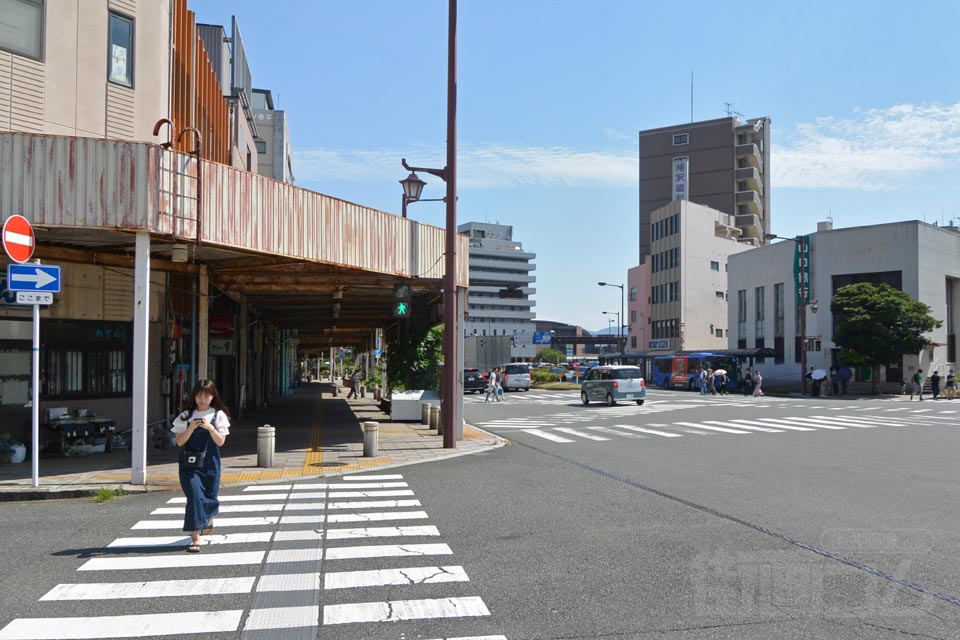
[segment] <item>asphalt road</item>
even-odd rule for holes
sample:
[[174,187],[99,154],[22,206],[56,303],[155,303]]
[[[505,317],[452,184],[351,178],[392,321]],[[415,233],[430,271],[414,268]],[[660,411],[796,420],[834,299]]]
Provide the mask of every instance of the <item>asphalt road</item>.
[[[221,514],[217,541],[195,556],[175,546],[116,547],[118,538],[177,536],[174,494],[125,496],[100,505],[88,500],[0,504],[5,544],[0,552],[0,638],[151,637],[278,639],[296,638],[421,640],[462,638],[561,639],[960,638],[960,557],[957,540],[956,419],[960,402],[721,398],[652,390],[645,405],[582,406],[575,394],[531,392],[507,394],[504,403],[483,405],[468,397],[467,420],[511,439],[512,445],[478,455],[357,475],[363,477],[389,474],[403,495],[349,497],[341,491],[349,479],[329,478],[326,489],[229,490],[224,503],[250,511]],[[67,584],[106,589],[81,601],[64,598]],[[163,595],[134,593],[143,585],[162,593],[172,581],[185,581]],[[229,538],[238,533],[268,534],[270,541]],[[319,514],[362,518],[317,524]],[[229,523],[229,518],[262,518],[258,523]],[[212,564],[175,567],[184,558]],[[374,512],[401,519],[372,522]],[[325,540],[309,537],[325,527]],[[218,588],[195,581],[221,580]]]

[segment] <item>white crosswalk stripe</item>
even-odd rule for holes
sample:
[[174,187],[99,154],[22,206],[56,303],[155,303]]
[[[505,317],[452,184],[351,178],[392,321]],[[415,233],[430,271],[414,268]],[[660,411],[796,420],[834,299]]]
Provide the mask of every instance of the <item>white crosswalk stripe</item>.
[[[171,553],[189,545],[190,536],[180,531],[185,500],[176,496],[151,512],[150,516],[182,516],[175,520],[147,518],[130,527],[137,534],[112,540],[105,548],[121,550],[119,554],[90,558],[79,567],[77,576],[94,579],[54,585],[38,602],[46,606],[74,601],[91,603],[91,611],[109,611],[111,615],[19,617],[0,629],[0,640],[57,640],[69,638],[136,638],[150,636],[232,634],[300,629],[312,637],[323,637],[322,625],[356,626],[358,636],[378,635],[364,626],[385,621],[447,619],[483,619],[492,615],[481,597],[476,595],[464,566],[411,563],[411,559],[455,556],[453,548],[442,542],[427,542],[442,535],[436,526],[416,523],[429,518],[418,499],[383,501],[383,497],[414,496],[401,475],[351,476],[335,481],[247,487],[243,494],[222,496],[221,515],[214,520],[216,534],[201,537],[202,554]],[[123,602],[138,603],[160,598],[171,601],[182,599],[175,614],[126,614]],[[387,601],[362,601],[352,593],[377,593],[376,587],[390,587],[390,593],[408,597]],[[213,578],[200,577],[208,567],[230,567],[237,575]],[[325,591],[321,605],[303,605],[303,593]],[[507,640],[502,634],[459,635],[460,640]],[[177,529],[175,535],[155,535],[157,529]],[[246,608],[236,608],[237,598],[251,598]],[[235,605],[215,611],[218,600]],[[411,539],[410,543],[390,544],[390,539]],[[129,581],[109,581],[114,574]],[[207,597],[233,595],[230,600]],[[441,596],[436,589],[454,590]],[[294,606],[275,606],[285,600]],[[129,583],[132,571],[138,580]]]

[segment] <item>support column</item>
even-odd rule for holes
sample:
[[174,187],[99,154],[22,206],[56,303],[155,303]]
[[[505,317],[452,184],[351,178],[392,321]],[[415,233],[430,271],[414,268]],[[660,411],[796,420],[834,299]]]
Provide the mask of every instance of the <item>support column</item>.
[[197,340],[197,380],[209,378],[208,371],[209,320],[209,277],[206,265],[200,265],[198,281],[199,285],[197,311],[198,315],[197,320],[198,331]]
[[138,232],[136,236],[135,253],[133,355],[133,378],[131,423],[132,427],[131,458],[131,485],[146,485],[147,455],[147,423],[149,339],[150,263],[150,236],[148,232]]
[[[464,386],[463,374],[464,368],[464,324],[458,323],[458,328],[456,337],[457,351],[456,359],[457,361],[457,377],[455,427],[456,431],[456,438],[459,442],[463,440],[463,408]],[[467,288],[463,287],[458,287],[457,292],[458,303],[457,307],[463,318],[463,314],[468,308],[467,295]]]
[[235,413],[238,418],[244,416],[244,405],[249,395],[248,382],[248,351],[250,347],[249,343],[247,319],[248,315],[248,302],[244,296],[240,301],[239,319],[237,328],[238,336],[238,388],[239,392],[238,397],[238,405],[235,409]]

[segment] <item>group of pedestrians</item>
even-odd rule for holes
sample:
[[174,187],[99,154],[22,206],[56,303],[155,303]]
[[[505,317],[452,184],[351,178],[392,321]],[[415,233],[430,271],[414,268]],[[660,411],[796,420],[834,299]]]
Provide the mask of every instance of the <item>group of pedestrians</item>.
[[[911,377],[910,382],[905,383],[902,391],[905,395],[909,389],[911,401],[914,395],[918,395],[920,401],[923,401],[923,393],[925,376],[922,369],[918,369],[916,373]],[[957,389],[955,371],[951,368],[946,376],[943,397],[951,399],[957,397]],[[941,385],[944,381],[937,370],[930,376],[931,394],[934,400],[938,400],[941,394]]]
[[500,383],[502,372],[501,368],[496,367],[488,373],[485,398],[484,402],[488,402],[492,396],[496,402],[500,402],[503,397],[503,389]]
[[762,388],[763,377],[759,369],[751,371],[751,367],[747,367],[744,374],[743,383],[743,391],[744,395],[752,395],[755,397],[763,397],[764,395]]
[[727,395],[728,391],[727,387],[729,381],[727,371],[720,369],[704,368],[699,371],[697,378],[701,395]]

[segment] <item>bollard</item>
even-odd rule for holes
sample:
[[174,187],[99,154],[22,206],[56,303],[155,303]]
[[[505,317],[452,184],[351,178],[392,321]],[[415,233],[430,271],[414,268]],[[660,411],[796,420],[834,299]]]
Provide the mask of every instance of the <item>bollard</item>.
[[258,467],[265,468],[271,468],[273,465],[273,458],[275,447],[275,429],[269,425],[265,425],[257,429],[257,439]]
[[361,398],[365,398],[366,392],[366,387],[364,386],[360,386],[360,390],[359,397]]
[[421,425],[430,425],[430,420],[431,404],[425,402],[421,404],[422,413],[421,418]]
[[376,457],[378,454],[378,437],[379,423],[375,422],[363,422],[363,457]]
[[440,420],[440,405],[430,405],[430,412],[429,425],[431,429],[436,429],[439,435],[441,427]]

